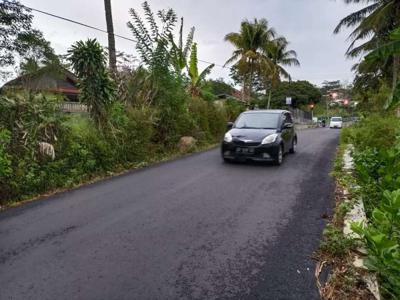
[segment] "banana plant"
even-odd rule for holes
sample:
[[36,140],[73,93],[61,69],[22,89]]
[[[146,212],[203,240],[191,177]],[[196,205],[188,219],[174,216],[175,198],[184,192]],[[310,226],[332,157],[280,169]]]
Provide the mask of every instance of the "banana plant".
[[183,70],[187,68],[188,56],[193,43],[194,34],[195,30],[195,26],[191,28],[187,36],[185,44],[183,42],[183,28],[184,22],[182,17],[181,22],[179,33],[179,39],[178,46],[175,42],[172,33],[170,36],[171,50],[170,55],[171,63],[178,76],[182,75]]
[[192,46],[189,65],[188,70],[188,74],[190,78],[190,80],[189,91],[192,97],[197,97],[200,95],[201,87],[207,75],[209,75],[211,71],[215,65],[213,64],[207,66],[200,74],[198,68],[197,47],[197,43],[194,43]]

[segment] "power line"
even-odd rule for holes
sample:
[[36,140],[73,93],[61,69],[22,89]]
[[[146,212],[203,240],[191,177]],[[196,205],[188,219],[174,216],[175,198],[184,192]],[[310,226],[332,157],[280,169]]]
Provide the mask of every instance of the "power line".
[[[106,30],[93,26],[80,22],[67,18],[37,9],[23,5],[21,5],[28,9],[39,13],[59,19],[79,25],[104,33],[108,34],[107,30]],[[117,34],[112,34],[116,37],[136,43],[137,43],[137,41],[133,39]],[[203,60],[198,59],[198,61],[209,64],[209,65],[213,64],[216,66],[223,68],[228,68],[228,67]]]
[[[37,12],[56,18],[73,23],[79,25],[108,34],[109,33],[105,30],[86,24],[67,18],[63,17],[50,13],[40,10],[23,5],[25,7],[33,11]],[[116,37],[124,39],[135,43],[138,42],[134,40],[117,34],[112,34]]]

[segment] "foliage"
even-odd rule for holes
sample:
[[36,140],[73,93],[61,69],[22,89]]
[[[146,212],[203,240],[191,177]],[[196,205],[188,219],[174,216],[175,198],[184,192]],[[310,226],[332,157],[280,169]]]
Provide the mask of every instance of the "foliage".
[[207,67],[200,73],[199,72],[198,68],[197,49],[197,45],[195,42],[192,46],[189,65],[188,72],[190,79],[190,88],[189,86],[190,93],[192,97],[198,97],[200,94],[200,88],[204,81],[206,76],[211,73],[212,68],[216,65],[212,64]]
[[261,70],[265,73],[273,69],[272,62],[264,50],[266,49],[268,43],[274,38],[276,34],[274,28],[269,28],[268,21],[265,19],[258,20],[256,19],[252,22],[245,20],[241,22],[240,31],[229,33],[225,36],[225,40],[234,46],[236,48],[231,56],[224,65],[232,64],[236,67],[239,76],[243,77],[243,94],[248,102],[252,93],[253,85],[257,72],[259,75]]
[[385,191],[382,200],[374,210],[370,219],[370,224],[366,227],[362,224],[356,223],[352,225],[353,230],[363,237],[366,242],[368,253],[368,258],[365,263],[368,269],[377,273],[382,281],[381,288],[386,296],[385,298],[399,299],[400,295],[400,190],[396,190],[392,192]]
[[[59,60],[55,54],[53,49],[48,41],[44,37],[41,31],[32,28],[32,16],[29,9],[25,7],[18,1],[12,1],[1,1],[0,6],[0,67],[13,66],[16,62],[20,62],[20,69],[22,74],[32,73],[38,70],[41,66],[53,64]],[[7,71],[0,71],[0,75],[7,76]]]
[[[378,47],[373,51],[366,56],[366,62],[370,64],[373,63],[380,63],[382,59],[387,60],[392,57],[395,57],[397,63],[400,63],[400,61],[397,61],[400,54],[400,27],[399,27],[391,33],[389,37],[390,38],[390,42]],[[395,69],[392,81],[392,92],[389,96],[385,105],[386,108],[396,105],[400,104],[400,83],[398,82],[398,78],[397,69]],[[397,66],[393,66],[394,69]]]
[[301,66],[297,58],[297,53],[293,50],[287,50],[289,43],[284,37],[278,37],[264,46],[264,50],[265,54],[269,57],[272,63],[269,68],[262,68],[260,73],[265,82],[264,86],[267,91],[269,88],[269,94],[268,99],[267,108],[270,108],[271,102],[272,93],[272,89],[278,86],[282,78],[289,79],[287,80],[291,81],[291,77],[289,73],[285,70],[284,66]]
[[355,145],[354,158],[357,180],[357,184],[365,206],[369,224],[352,224],[353,230],[358,233],[365,242],[368,253],[366,264],[369,270],[376,272],[380,281],[380,285],[384,299],[398,299],[400,295],[400,176],[400,142],[399,137],[400,123],[399,119],[392,116],[385,116],[373,115],[361,121],[357,126],[345,131],[344,142],[351,143]]
[[[348,3],[355,2],[353,3],[363,2],[367,4],[367,6],[349,15],[340,21],[334,32],[337,33],[344,27],[356,27],[350,35],[351,43],[346,53],[351,57],[357,56],[361,54],[375,49],[379,42],[386,39],[388,34],[399,24],[400,8],[400,3],[395,0],[379,0],[375,1],[363,0],[344,0]],[[356,46],[357,41],[363,41],[361,45]],[[367,36],[371,38],[366,41],[364,40]]]
[[170,44],[172,33],[177,21],[177,14],[171,9],[158,11],[157,15],[162,24],[161,29],[157,24],[155,17],[148,3],[144,2],[142,5],[146,20],[149,25],[148,27],[135,9],[130,9],[130,13],[133,19],[133,22],[128,22],[128,26],[131,30],[137,42],[136,47],[144,64],[148,67],[151,73],[155,76],[160,72],[163,74],[168,71],[170,59]]
[[146,69],[141,66],[135,69],[127,69],[120,72],[117,72],[116,76],[117,86],[117,95],[119,100],[123,103],[129,106],[148,106],[153,104],[157,94],[157,90],[152,81],[150,74]]
[[195,29],[194,27],[191,28],[187,37],[184,45],[183,42],[183,18],[181,18],[181,24],[179,32],[179,39],[178,46],[175,42],[171,33],[170,37],[171,49],[170,56],[171,62],[174,69],[177,75],[180,76],[183,70],[188,67],[187,59],[188,61],[189,52],[192,47]]
[[231,95],[233,94],[235,90],[232,85],[229,84],[224,81],[223,78],[219,78],[215,80],[211,79],[208,80],[204,83],[203,90],[206,90],[216,96],[221,95]]
[[12,173],[0,179],[1,200],[12,198],[27,191],[37,191],[34,187],[40,180],[37,167],[39,163],[50,159],[40,153],[39,143],[46,143],[54,146],[62,134],[62,128],[61,124],[63,117],[58,107],[60,100],[53,96],[46,96],[41,94],[35,95],[29,94],[27,95],[19,95],[12,97],[2,97],[0,100],[0,128],[4,128],[6,131],[2,133],[1,149],[2,155],[2,161],[12,169]]
[[4,130],[0,130],[0,181],[4,178],[9,176],[12,174],[11,163],[11,157],[6,151],[7,145],[9,144],[10,140],[10,132],[7,130],[2,129]]
[[30,35],[32,29],[31,25],[33,16],[31,15],[29,10],[22,6],[19,1],[11,0],[13,1],[1,1],[0,6],[0,66],[14,65],[15,61],[15,53],[24,53],[24,45],[20,43],[20,39]]
[[248,102],[250,100],[254,86],[258,90],[264,89],[269,92],[267,107],[270,107],[272,89],[278,86],[282,78],[291,79],[290,75],[284,67],[287,66],[299,66],[300,64],[297,58],[297,53],[293,50],[287,50],[289,43],[283,36],[276,37],[276,33],[274,29],[270,28],[266,19],[259,20],[255,19],[252,23],[247,20],[242,21],[240,32],[236,33],[230,33],[225,36],[225,40],[231,43],[236,49],[231,57],[225,64],[233,64],[231,74],[235,82],[242,81],[244,97]]
[[366,6],[341,20],[334,32],[338,33],[343,27],[354,28],[349,37],[351,43],[346,53],[348,57],[355,57],[368,55],[352,68],[357,73],[353,84],[357,87],[355,90],[357,94],[373,93],[378,90],[382,84],[388,85],[391,84],[392,88],[392,92],[389,96],[386,102],[386,108],[390,105],[394,96],[397,100],[397,91],[395,92],[399,76],[400,60],[400,56],[398,52],[394,52],[396,46],[396,42],[390,39],[397,36],[395,29],[400,27],[400,2],[396,0],[378,0],[374,1],[364,0],[345,0],[346,3],[357,3],[361,2],[366,4]]
[[[294,107],[298,107],[301,105],[307,105],[311,103],[318,103],[321,99],[322,95],[318,88],[313,85],[307,81],[285,81],[276,87],[277,88],[272,89],[271,103],[273,108],[281,108],[286,105],[285,101],[286,97],[292,97],[292,104]],[[267,107],[267,103],[263,102],[261,104],[263,107]]]
[[372,114],[362,120],[352,128],[347,131],[348,141],[354,144],[357,149],[362,150],[369,148],[374,148],[380,150],[388,149],[394,146],[396,139],[400,132],[400,122],[394,115],[387,113],[386,115]]
[[107,121],[107,111],[114,100],[116,87],[108,72],[106,62],[106,56],[104,50],[96,40],[89,39],[86,42],[80,41],[73,45],[69,52],[69,59],[75,72],[79,79],[79,87],[81,91],[80,99],[88,105],[90,114],[97,126],[104,127]]

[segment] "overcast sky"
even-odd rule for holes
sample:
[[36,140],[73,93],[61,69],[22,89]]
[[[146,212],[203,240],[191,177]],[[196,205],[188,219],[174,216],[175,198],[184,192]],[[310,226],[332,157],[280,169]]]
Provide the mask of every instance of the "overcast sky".
[[[360,8],[354,5],[346,5],[343,0],[196,0],[148,0],[153,11],[166,8],[173,8],[179,17],[183,16],[185,20],[186,31],[192,26],[196,27],[195,39],[198,44],[199,59],[209,61],[223,65],[233,51],[232,47],[223,40],[226,33],[239,30],[240,23],[242,19],[266,18],[279,34],[285,36],[290,42],[290,48],[297,51],[301,67],[289,69],[294,80],[308,80],[318,85],[324,80],[334,80],[351,81],[353,77],[350,67],[356,62],[345,58],[344,54],[348,44],[346,40],[349,31],[345,31],[338,35],[332,33],[339,20],[351,12]],[[43,0],[20,0],[23,4],[100,28],[105,29],[104,0],[73,0],[65,1]],[[105,47],[107,43],[107,35],[87,28],[34,12],[34,26],[42,31],[47,39],[51,41],[58,54],[64,54],[74,41],[90,38],[97,38]],[[112,0],[112,4],[115,34],[132,37],[126,24],[130,19],[128,8],[136,8],[140,11],[142,0]],[[135,54],[135,43],[116,38],[116,45],[117,49],[131,54]],[[221,77],[229,79],[229,70],[216,66],[210,76],[216,78]]]

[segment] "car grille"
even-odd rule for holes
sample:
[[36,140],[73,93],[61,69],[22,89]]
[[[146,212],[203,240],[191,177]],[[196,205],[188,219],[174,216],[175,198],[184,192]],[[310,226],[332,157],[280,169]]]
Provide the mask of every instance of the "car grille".
[[234,140],[234,144],[238,146],[256,146],[260,145],[260,142],[247,142],[236,140]]

